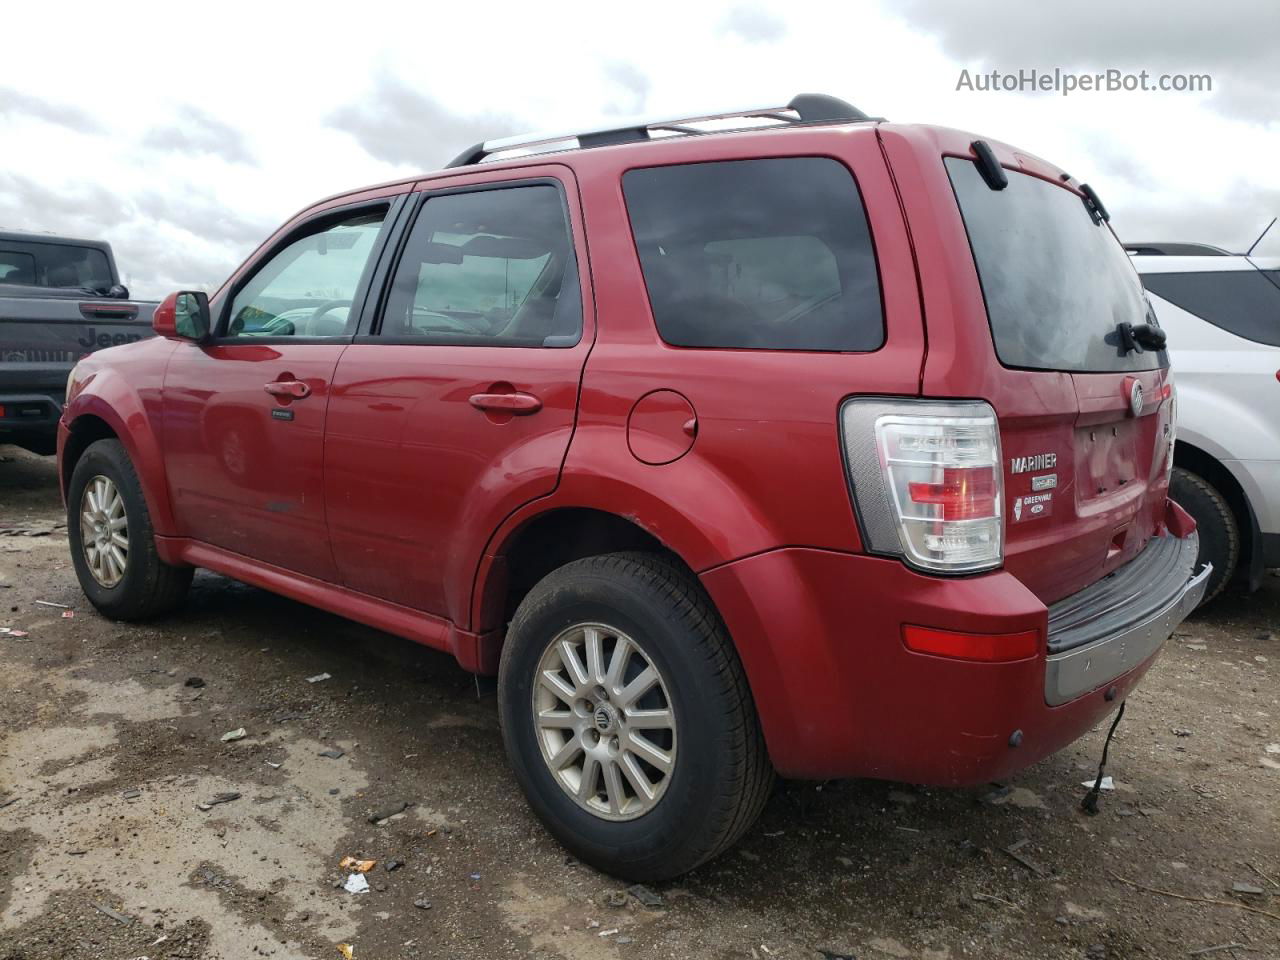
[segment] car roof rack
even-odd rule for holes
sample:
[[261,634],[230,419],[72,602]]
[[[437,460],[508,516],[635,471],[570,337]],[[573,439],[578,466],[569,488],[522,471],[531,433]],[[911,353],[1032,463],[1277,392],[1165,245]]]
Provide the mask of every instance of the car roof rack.
[[526,134],[481,142],[462,152],[446,166],[452,168],[478,164],[502,154],[520,151],[517,155],[641,142],[673,135],[688,135],[722,132],[727,128],[700,129],[695,125],[734,119],[771,121],[783,125],[877,120],[845,101],[823,94],[799,94],[784,105],[760,107],[654,119],[631,119],[619,125],[567,132]]
[[1124,249],[1132,255],[1159,256],[1232,256],[1230,252],[1220,247],[1202,243],[1190,242],[1132,242],[1123,244]]

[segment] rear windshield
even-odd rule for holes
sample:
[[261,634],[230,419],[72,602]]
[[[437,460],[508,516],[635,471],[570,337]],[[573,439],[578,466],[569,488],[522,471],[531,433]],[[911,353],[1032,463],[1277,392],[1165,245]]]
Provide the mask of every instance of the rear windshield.
[[982,288],[997,354],[1006,367],[1077,372],[1107,372],[1151,369],[1168,364],[1165,352],[1124,352],[1117,324],[1155,322],[1137,275],[1125,251],[1105,224],[1096,222],[1079,196],[1070,190],[1027,174],[1007,170],[1009,185],[999,192],[989,188],[971,160],[947,157],[946,166],[959,203]]
[[105,254],[98,248],[46,243],[34,241],[0,240],[0,284],[15,284],[32,286],[68,288],[83,288],[104,293],[113,285],[109,263]]
[[830,158],[789,157],[676,165],[627,171],[623,179],[625,199],[658,332],[665,342],[680,346],[781,350],[864,351],[877,349],[883,343],[884,330],[878,274],[872,241],[858,188],[848,168]]
[[1142,279],[1147,289],[1158,296],[1226,331],[1258,343],[1280,347],[1280,271],[1237,271],[1178,273],[1156,273],[1144,275]]

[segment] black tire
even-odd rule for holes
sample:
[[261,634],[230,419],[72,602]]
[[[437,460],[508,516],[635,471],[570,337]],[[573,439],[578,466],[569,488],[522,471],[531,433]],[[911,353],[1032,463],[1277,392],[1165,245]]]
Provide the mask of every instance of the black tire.
[[1221,493],[1200,475],[1180,467],[1174,467],[1170,487],[1170,496],[1196,520],[1199,539],[1197,567],[1206,562],[1212,563],[1214,568],[1200,606],[1207,604],[1224,590],[1235,571],[1240,559],[1241,541],[1238,524],[1231,508]]
[[[510,762],[533,810],[560,842],[581,860],[611,874],[634,881],[656,881],[681,875],[725,851],[755,823],[769,795],[774,778],[745,674],[721,620],[695,577],[659,554],[615,553],[574,561],[545,576],[524,599],[511,622],[501,659],[498,692],[502,731]],[[665,791],[651,809],[631,821],[610,821],[583,809],[561,788],[542,756],[533,719],[533,684],[543,652],[566,627],[583,622],[606,623],[635,637],[666,681],[680,741]]]
[[[151,619],[171,612],[182,604],[192,580],[194,568],[172,566],[161,561],[155,548],[154,531],[137,473],[124,447],[117,439],[103,439],[91,444],[76,463],[68,486],[67,507],[67,527],[73,564],[83,592],[98,611],[109,618],[128,621]],[[108,478],[119,491],[125,507],[126,530],[129,547],[124,574],[118,583],[108,587],[98,582],[91,571],[83,548],[80,507],[86,486],[98,475]]]

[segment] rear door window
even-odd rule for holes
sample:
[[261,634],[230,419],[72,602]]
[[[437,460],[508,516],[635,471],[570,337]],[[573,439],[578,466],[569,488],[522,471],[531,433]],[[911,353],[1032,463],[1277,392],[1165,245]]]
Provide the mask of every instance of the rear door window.
[[662,340],[677,346],[816,351],[866,351],[878,349],[885,339],[878,272],[870,230],[856,182],[846,166],[826,157],[792,157],[689,164],[630,170],[623,177],[624,194],[655,321]]
[[581,293],[574,250],[562,194],[555,185],[531,184],[428,197],[412,227],[388,295],[380,335],[405,342],[438,345],[567,348],[579,343],[582,330]]
[[1263,272],[1252,269],[1241,271],[1145,274],[1142,280],[1147,289],[1158,296],[1232,334],[1262,344],[1280,347],[1280,271]]
[[1157,368],[1168,364],[1165,352],[1125,352],[1117,327],[1122,321],[1135,325],[1156,322],[1130,259],[1105,223],[1096,221],[1077,194],[1067,188],[1027,174],[1007,169],[1008,186],[998,192],[989,188],[970,159],[949,157],[945,162],[961,210],[982,289],[997,355],[1004,365],[1017,368],[1077,372],[1119,372]]

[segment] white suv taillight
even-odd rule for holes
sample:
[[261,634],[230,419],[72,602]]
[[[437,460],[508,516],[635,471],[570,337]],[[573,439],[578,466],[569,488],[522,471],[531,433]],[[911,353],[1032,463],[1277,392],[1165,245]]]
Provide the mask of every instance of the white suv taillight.
[[898,555],[915,567],[935,572],[968,573],[999,567],[1003,559],[1003,493],[998,421],[990,406],[980,401],[938,402],[855,398],[845,402],[840,413],[843,439],[859,520],[870,551]]

